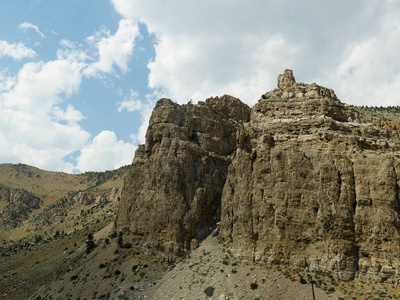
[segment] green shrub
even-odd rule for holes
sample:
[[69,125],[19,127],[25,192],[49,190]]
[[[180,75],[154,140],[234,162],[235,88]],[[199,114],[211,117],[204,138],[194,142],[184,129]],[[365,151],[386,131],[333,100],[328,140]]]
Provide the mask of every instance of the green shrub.
[[212,297],[214,293],[215,289],[214,287],[210,286],[208,286],[204,291],[204,292],[208,297]]
[[330,293],[328,294],[333,293],[335,292],[335,288],[334,287],[330,287],[327,291],[327,293]]
[[307,284],[308,283],[307,280],[305,280],[302,276],[300,279],[300,283],[303,284]]
[[77,275],[73,275],[73,277],[72,275],[70,280],[73,281],[77,279],[79,277]]
[[255,282],[251,283],[250,286],[251,290],[254,290],[258,288],[258,284]]
[[88,254],[92,251],[93,251],[96,246],[94,240],[93,234],[91,233],[89,233],[88,236],[88,238],[86,242],[86,253]]

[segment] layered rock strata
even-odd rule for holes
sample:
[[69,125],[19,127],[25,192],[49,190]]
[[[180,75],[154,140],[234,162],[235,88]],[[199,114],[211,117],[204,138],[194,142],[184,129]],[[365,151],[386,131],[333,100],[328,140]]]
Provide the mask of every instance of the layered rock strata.
[[220,98],[211,98],[196,105],[189,104],[180,106],[168,99],[162,99],[157,102],[152,114],[146,136],[146,143],[137,149],[131,170],[126,176],[116,224],[119,229],[129,232],[151,251],[160,251],[172,256],[181,254],[209,234],[220,219],[220,204],[222,191],[230,163],[230,155],[236,150],[236,132],[238,127],[249,120],[250,108],[238,99],[226,95]]
[[400,269],[399,200],[398,196],[400,159],[398,134],[371,125],[359,123],[358,114],[355,110],[339,101],[332,90],[313,84],[297,84],[290,70],[279,76],[279,88],[264,95],[252,110],[250,122],[245,124],[238,130],[237,145],[222,196],[221,235],[225,240],[231,241],[236,254],[245,256],[255,261],[263,261],[294,266],[331,270],[344,280],[353,279],[355,275],[384,279],[397,275]]
[[119,230],[129,232],[145,247],[173,255],[190,248],[191,242],[204,238],[220,219],[220,237],[230,244],[234,253],[252,260],[329,270],[345,281],[357,276],[383,280],[394,280],[400,276],[400,240],[399,197],[400,147],[398,131],[385,129],[361,122],[357,110],[340,102],[333,91],[315,84],[296,83],[292,71],[286,70],[278,79],[278,88],[265,94],[251,110],[237,99],[229,96],[209,99],[196,105],[178,105],[167,99],[160,100],[153,111],[146,137],[146,144],[138,148],[131,170],[126,177],[116,224]]

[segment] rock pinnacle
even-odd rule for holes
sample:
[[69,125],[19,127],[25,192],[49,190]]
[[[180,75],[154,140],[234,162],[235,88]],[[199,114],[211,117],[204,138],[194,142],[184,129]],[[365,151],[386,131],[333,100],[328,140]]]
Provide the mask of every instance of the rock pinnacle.
[[293,71],[289,69],[286,69],[282,75],[281,73],[278,77],[278,88],[283,89],[288,88],[286,87],[291,87],[296,84],[296,83],[295,79],[293,75]]

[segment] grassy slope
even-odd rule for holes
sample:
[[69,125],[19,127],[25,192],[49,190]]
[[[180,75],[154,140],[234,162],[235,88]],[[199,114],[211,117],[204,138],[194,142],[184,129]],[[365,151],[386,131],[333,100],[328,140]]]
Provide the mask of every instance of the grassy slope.
[[[123,184],[122,176],[128,167],[123,167],[115,171],[101,172],[90,172],[79,174],[70,174],[59,172],[46,171],[30,166],[22,164],[0,164],[0,183],[10,188],[17,188],[29,191],[43,200],[45,205],[52,203],[57,199],[66,195],[70,192],[82,191],[92,187],[98,183],[102,183],[97,187],[100,189],[107,189],[111,187],[121,188]],[[102,177],[106,177],[107,181]],[[102,176],[104,174],[107,176]],[[100,176],[100,181],[98,182]]]
[[79,250],[80,254],[85,248],[85,240],[89,232],[96,232],[111,221],[110,218],[96,224],[94,223],[87,227],[70,234],[48,242],[21,248],[4,256],[4,252],[0,252],[2,256],[0,256],[0,299],[27,299],[39,287],[55,280],[60,276],[68,272],[71,263],[70,259],[71,255]]
[[[13,229],[0,227],[0,299],[27,299],[41,286],[46,285],[69,272],[71,265],[80,266],[85,252],[85,243],[88,233],[95,233],[108,224],[113,223],[118,207],[118,201],[109,201],[108,198],[113,188],[122,188],[124,175],[129,167],[123,167],[117,170],[102,172],[90,172],[76,175],[57,172],[49,172],[25,165],[0,164],[0,184],[11,189],[23,189],[41,198],[43,202],[40,209],[33,210],[28,219],[23,222],[21,226]],[[94,196],[101,194],[106,198],[103,202],[84,205],[74,201],[70,201],[65,205],[59,205],[60,199],[78,191],[84,191]],[[52,216],[47,223],[39,217],[48,214]],[[42,235],[43,241],[35,243],[35,235]],[[0,211],[7,203],[0,201]],[[60,233],[59,238],[53,238],[56,232]],[[100,251],[99,247],[96,251]]]
[[[0,164],[0,184],[11,189],[23,189],[32,193],[44,201],[39,210],[33,210],[28,220],[18,227],[13,229],[0,227],[0,239],[4,239],[8,241],[14,241],[40,234],[44,236],[52,236],[56,230],[63,231],[68,233],[86,226],[90,221],[95,222],[101,221],[106,213],[105,208],[115,215],[118,203],[114,203],[109,207],[96,209],[94,214],[88,208],[78,204],[66,208],[64,212],[68,215],[63,218],[58,217],[50,224],[43,224],[35,222],[35,217],[44,212],[49,205],[53,204],[59,199],[67,196],[71,193],[76,193],[80,191],[85,191],[95,196],[101,194],[108,196],[112,188],[122,188],[124,175],[128,168],[127,166],[118,169],[113,171],[99,172],[90,172],[79,174],[70,174],[59,172],[44,171],[37,168],[21,164]],[[0,201],[0,211],[4,208],[7,203]]]

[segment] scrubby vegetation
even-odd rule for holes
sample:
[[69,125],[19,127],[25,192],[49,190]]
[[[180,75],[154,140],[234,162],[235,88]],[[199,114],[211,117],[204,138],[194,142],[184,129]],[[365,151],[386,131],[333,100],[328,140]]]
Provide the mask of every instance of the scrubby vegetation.
[[360,113],[360,121],[364,123],[372,123],[378,126],[385,126],[391,129],[395,129],[399,130],[400,128],[399,123],[400,125],[400,106],[377,107],[359,106],[352,106]]
[[14,228],[18,227],[21,223],[27,219],[32,210],[29,206],[25,204],[20,202],[15,202],[17,203],[10,203],[5,206],[0,214],[0,224],[7,229],[8,228]]
[[73,206],[75,202],[72,199],[72,195],[69,197],[63,197],[56,201],[41,212],[33,219],[33,222],[37,225],[48,225],[52,224],[55,220],[55,219],[64,217],[68,215],[68,213],[69,209]]
[[209,287],[205,288],[204,292],[208,297],[212,297],[214,293],[215,289],[215,288],[211,286],[207,286]]

